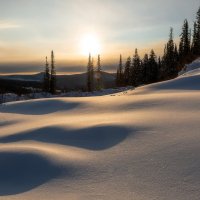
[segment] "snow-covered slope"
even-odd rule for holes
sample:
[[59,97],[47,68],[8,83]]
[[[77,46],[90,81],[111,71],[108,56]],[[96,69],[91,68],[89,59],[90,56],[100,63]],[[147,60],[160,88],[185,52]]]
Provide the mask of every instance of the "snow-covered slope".
[[76,200],[157,200],[199,200],[200,192],[200,119],[200,78],[198,74],[183,76],[173,80],[138,88],[134,91],[99,97],[45,99],[13,103],[9,103],[0,107],[0,199],[7,200],[33,200],[38,199],[43,200],[61,200],[65,199]]
[[186,72],[186,75],[189,71],[189,73],[194,70],[194,71],[199,70],[200,66],[200,58],[197,59],[191,63],[186,65],[184,69],[178,74],[180,75],[184,75]]

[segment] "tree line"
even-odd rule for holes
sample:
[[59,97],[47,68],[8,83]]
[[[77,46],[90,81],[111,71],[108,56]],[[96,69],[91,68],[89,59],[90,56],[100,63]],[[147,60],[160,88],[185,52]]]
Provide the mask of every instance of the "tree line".
[[87,69],[87,91],[90,92],[94,91],[95,90],[101,90],[103,88],[102,71],[101,60],[100,55],[98,55],[96,68],[95,70],[94,63],[94,58],[91,57],[91,54],[89,54]]
[[173,29],[174,28],[170,28],[169,40],[168,41],[164,48],[164,52],[162,57],[157,57],[153,49],[151,50],[150,54],[145,54],[141,59],[138,53],[138,49],[135,49],[135,52],[132,58],[128,57],[124,65],[123,66],[122,59],[122,55],[120,55],[119,65],[117,69],[116,81],[116,85],[119,87],[130,85],[134,86],[138,86],[171,79],[177,77],[179,72],[181,71],[186,64],[191,62],[195,59],[200,56],[200,7],[197,13],[195,23],[194,21],[193,32],[190,28],[187,19],[185,19],[182,27],[182,31],[180,36],[180,40],[178,45],[174,42]]
[[[170,28],[169,38],[164,48],[164,52],[162,57],[156,55],[154,50],[152,49],[149,54],[145,54],[142,59],[139,55],[137,47],[133,56],[134,57],[128,57],[124,65],[123,66],[122,55],[120,55],[119,65],[117,69],[116,78],[116,87],[132,86],[136,87],[142,85],[148,84],[171,79],[177,77],[179,72],[182,70],[186,63],[190,63],[200,55],[200,8],[199,8],[193,28],[193,31],[191,31],[188,21],[185,19],[182,27],[182,31],[180,35],[180,40],[178,45],[174,42],[173,28]],[[95,90],[100,90],[103,88],[102,71],[101,60],[100,55],[98,55],[96,69],[94,65],[94,59],[89,53],[86,77],[86,87],[88,92],[91,92]],[[53,50],[51,53],[51,73],[50,71],[48,62],[46,57],[46,64],[44,76],[44,91],[54,94],[56,93],[56,75],[54,55]]]
[[[116,87],[132,86],[136,87],[137,86],[148,84],[160,81],[167,80],[177,77],[179,72],[182,70],[186,63],[190,63],[195,59],[200,56],[200,7],[196,15],[196,16],[192,31],[190,28],[187,19],[185,19],[183,24],[179,42],[176,44],[174,40],[173,29],[174,28],[170,28],[170,32],[168,41],[165,46],[163,56],[158,57],[152,48],[149,54],[145,54],[143,58],[141,58],[138,52],[138,49],[135,49],[135,52],[132,58],[129,56],[124,64],[123,63],[122,55],[120,55],[119,64],[117,68],[116,79]],[[98,55],[96,65],[93,57],[89,54],[87,67],[86,80],[86,89],[89,93],[95,90],[101,90],[104,84],[103,83],[101,59],[100,55]],[[52,50],[51,55],[50,65],[46,56],[45,67],[43,82],[43,91],[47,93],[55,94],[57,89],[56,84],[56,70],[54,53]],[[3,94],[8,90],[10,83],[0,80],[5,83],[2,83],[0,89],[0,104],[3,100]],[[21,94],[21,93],[30,92],[23,86],[19,86],[14,90]]]
[[[94,59],[91,55],[90,53],[89,55],[87,68],[86,79],[86,90],[89,92],[91,92],[95,90],[101,90],[103,87],[102,73],[101,58],[98,54],[96,67],[95,69]],[[55,62],[54,53],[52,50],[51,55],[51,63],[49,68],[49,65],[47,57],[46,58],[44,75],[43,80],[43,91],[47,93],[55,94],[56,92],[56,75]]]

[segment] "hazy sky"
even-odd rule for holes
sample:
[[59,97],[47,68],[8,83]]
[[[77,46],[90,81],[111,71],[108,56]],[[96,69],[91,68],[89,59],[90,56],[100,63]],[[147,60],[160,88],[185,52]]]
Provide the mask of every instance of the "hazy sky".
[[80,69],[72,66],[84,66],[87,61],[87,57],[82,53],[84,36],[93,35],[98,39],[102,59],[106,64],[115,60],[117,61],[121,52],[125,57],[133,54],[135,47],[139,49],[141,54],[147,51],[151,48],[155,49],[157,54],[161,53],[161,50],[168,37],[170,26],[174,27],[174,32],[176,37],[180,34],[180,30],[184,19],[187,18],[191,24],[194,20],[198,9],[200,5],[199,0],[99,0],[0,0],[0,72],[24,71],[35,71],[39,69],[29,66],[42,66],[46,55],[49,56],[52,49],[55,51],[56,61],[59,66],[62,66],[62,70],[66,71],[68,65],[70,66],[69,71],[76,71]]

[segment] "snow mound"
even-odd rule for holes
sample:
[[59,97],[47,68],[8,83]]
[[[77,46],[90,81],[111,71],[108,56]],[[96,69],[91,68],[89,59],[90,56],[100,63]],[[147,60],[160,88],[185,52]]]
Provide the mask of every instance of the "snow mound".
[[0,138],[0,143],[7,143],[23,141],[37,141],[47,143],[54,143],[56,144],[72,146],[82,148],[90,150],[101,150],[109,148],[116,145],[122,141],[127,137],[130,130],[127,129],[122,127],[116,126],[100,126],[98,127],[92,127],[84,129],[71,130],[69,129],[57,127],[48,127],[17,134],[4,137]]
[[0,106],[0,199],[7,200],[33,200],[37,199],[46,200],[63,199],[100,200],[120,200],[124,199],[147,200],[159,199],[166,200],[174,199],[179,200],[198,200],[200,195],[200,144],[200,125],[199,121],[200,111],[200,75],[197,72],[182,76],[172,80],[141,87],[119,94],[103,96],[84,97],[68,97],[34,100],[9,103]]
[[167,81],[165,81],[148,85],[146,86],[140,87],[140,89],[136,91],[136,94],[148,93],[155,92],[170,92],[168,91],[175,92],[179,92],[183,90],[200,90],[200,59],[199,59],[195,61],[190,65],[188,65],[188,66],[184,72],[182,71],[178,77],[174,79]]
[[178,93],[179,92],[183,90],[200,90],[200,74],[196,73],[192,73],[194,74],[190,74],[183,76],[179,77],[175,79],[158,83],[157,83],[142,87],[140,88],[141,89],[136,91],[136,94],[140,93],[141,95],[141,92],[144,93],[162,92],[168,92],[170,91],[177,92],[178,89]]
[[39,186],[40,185],[62,175],[62,169],[54,163],[50,161],[46,158],[42,156],[35,153],[29,152],[1,152],[0,155],[0,192],[0,196],[4,196],[16,194],[25,192]]

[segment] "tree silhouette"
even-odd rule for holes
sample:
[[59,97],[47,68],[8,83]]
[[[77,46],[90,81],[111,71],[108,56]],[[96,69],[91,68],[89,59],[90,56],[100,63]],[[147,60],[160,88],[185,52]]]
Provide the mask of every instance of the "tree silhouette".
[[50,90],[51,94],[55,94],[56,92],[56,77],[55,62],[54,53],[52,49],[51,56],[51,69],[50,84]]
[[44,75],[44,89],[43,87],[44,91],[45,92],[49,92],[50,90],[50,77],[49,68],[49,64],[46,56],[45,70]]
[[124,80],[123,67],[122,60],[122,56],[120,53],[120,57],[119,66],[117,72],[116,83],[118,87],[120,87],[124,86]]
[[97,68],[96,77],[97,85],[96,89],[99,90],[101,90],[103,87],[102,72],[101,59],[100,55],[98,55]]
[[89,54],[88,62],[87,71],[87,90],[88,92],[92,92],[94,89],[94,68],[93,59],[91,58],[91,54]]

